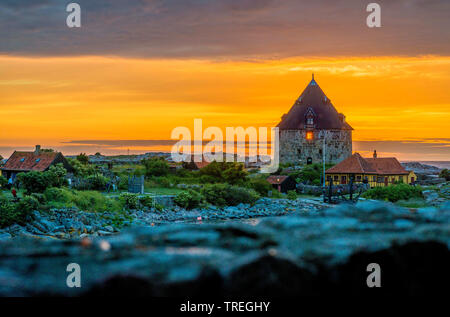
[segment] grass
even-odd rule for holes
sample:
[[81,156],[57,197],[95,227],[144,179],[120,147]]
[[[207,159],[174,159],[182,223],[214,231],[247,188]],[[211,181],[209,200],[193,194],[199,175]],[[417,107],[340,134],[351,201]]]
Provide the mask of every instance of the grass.
[[153,188],[145,188],[145,192],[148,193],[155,195],[175,195],[180,193],[184,191],[183,189],[175,188],[167,188],[161,187],[157,188],[151,187]]
[[400,200],[395,203],[397,205],[408,208],[418,208],[429,207],[429,206],[424,199],[418,198],[410,198],[412,199],[404,200]]

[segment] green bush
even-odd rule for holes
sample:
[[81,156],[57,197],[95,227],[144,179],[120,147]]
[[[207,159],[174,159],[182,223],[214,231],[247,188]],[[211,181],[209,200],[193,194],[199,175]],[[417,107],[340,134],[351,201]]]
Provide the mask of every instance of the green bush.
[[27,173],[21,173],[17,175],[17,179],[20,184],[20,186],[24,189],[26,194],[38,193],[42,193],[49,187],[51,187],[51,183],[48,175],[44,172],[35,171],[31,171]]
[[126,209],[138,209],[139,207],[139,198],[137,194],[127,193],[122,193],[119,197],[119,201],[121,201]]
[[48,201],[52,201],[56,202],[65,203],[73,202],[74,198],[74,196],[70,190],[59,188],[49,188],[45,190],[44,195],[45,199]]
[[376,187],[367,191],[363,195],[363,197],[372,199],[383,200],[394,202],[401,200],[407,200],[413,198],[423,198],[422,192],[422,188],[419,186],[413,186],[405,184],[399,184],[397,185],[386,186],[380,187]]
[[295,200],[297,199],[297,195],[296,191],[292,190],[289,190],[287,193],[287,198],[290,200]]
[[236,185],[240,185],[244,184],[247,180],[248,172],[244,169],[244,165],[242,163],[230,162],[218,162],[214,161],[209,164],[200,170],[200,175],[204,175],[209,176],[208,180],[215,180],[215,182],[225,182],[229,184]]
[[87,211],[103,212],[106,211],[120,211],[122,208],[122,203],[115,199],[107,197],[96,191],[82,191],[70,190],[66,188],[49,188],[44,192],[44,196],[49,206],[59,208],[63,207],[67,208],[75,206],[82,210]]
[[2,197],[0,200],[0,228],[4,228],[11,225],[16,223],[22,225],[26,223],[28,217],[31,217],[33,210],[37,210],[39,207],[39,203],[34,197],[28,196],[21,200],[17,203],[13,203]]
[[255,179],[253,179],[249,181],[248,185],[251,189],[255,190],[258,194],[265,197],[268,196],[269,191],[273,191],[273,187],[272,186],[267,180],[259,178]]
[[66,178],[67,172],[67,171],[62,164],[56,164],[58,165],[51,166],[47,172],[44,173],[46,173],[48,178],[49,178],[50,186],[53,187],[59,187],[66,186],[68,183]]
[[143,206],[149,208],[151,208],[153,206],[154,202],[153,198],[149,196],[146,196],[139,198],[139,203]]
[[96,175],[92,175],[87,177],[86,180],[88,184],[88,188],[86,189],[93,190],[105,190],[106,186],[109,181],[109,179],[102,175],[98,174]]
[[192,190],[187,190],[189,191],[184,191],[180,193],[174,198],[174,202],[179,206],[186,209],[192,209],[198,207],[202,202],[203,198],[201,194],[197,192]]
[[85,165],[87,165],[89,162],[89,157],[84,153],[80,153],[76,158],[79,162]]
[[167,161],[163,158],[156,157],[148,159],[142,161],[142,165],[143,164],[145,168],[145,172],[146,176],[164,176],[168,174],[169,170],[169,165]]
[[254,204],[260,197],[257,192],[251,189],[244,188],[227,184],[211,184],[203,187],[201,192],[205,198],[206,202],[219,206],[235,206],[242,203]]
[[65,177],[67,172],[61,163],[56,166],[52,166],[48,171],[44,172],[36,171],[32,171],[25,173],[19,173],[17,177],[20,184],[24,189],[26,194],[30,195],[33,193],[43,193],[47,188],[52,187],[60,187],[66,185],[67,181]]
[[95,170],[94,166],[88,164],[84,164],[78,160],[69,158],[67,160],[72,167],[74,171],[74,175],[80,177],[87,177],[87,176],[95,174],[96,170]]

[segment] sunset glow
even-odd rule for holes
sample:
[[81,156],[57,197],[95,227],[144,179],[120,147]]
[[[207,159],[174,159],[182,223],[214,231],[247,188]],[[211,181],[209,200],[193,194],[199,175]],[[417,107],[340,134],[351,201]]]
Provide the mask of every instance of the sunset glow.
[[[0,81],[0,114],[4,119],[0,129],[1,154],[6,157],[16,148],[30,148],[38,143],[46,147],[55,147],[72,154],[85,150],[90,153],[103,149],[112,153],[126,153],[127,149],[137,152],[165,149],[162,145],[147,145],[101,146],[97,144],[64,142],[94,140],[168,140],[172,129],[178,126],[192,127],[194,118],[202,118],[205,125],[224,128],[228,126],[275,126],[283,114],[287,112],[309,81],[312,73],[316,73],[316,80],[339,111],[345,113],[347,121],[354,127],[354,150],[370,152],[380,140],[393,143],[392,150],[380,149],[380,153],[395,155],[401,159],[415,159],[442,160],[449,157],[450,133],[448,126],[450,119],[450,57],[431,56],[415,57],[388,57],[292,58],[276,60],[231,61],[212,59],[137,59],[103,56],[81,57],[17,57],[4,55],[0,57],[1,76]],[[394,146],[400,141],[404,142],[403,147]]]

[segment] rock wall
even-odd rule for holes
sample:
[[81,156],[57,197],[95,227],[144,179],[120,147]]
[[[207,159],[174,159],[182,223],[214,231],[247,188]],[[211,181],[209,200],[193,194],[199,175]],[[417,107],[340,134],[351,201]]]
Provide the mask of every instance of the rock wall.
[[331,163],[338,163],[352,155],[352,130],[326,130],[314,131],[314,140],[306,140],[306,130],[280,130],[280,163],[291,163],[306,164],[308,157],[312,158],[312,163],[321,163],[323,159],[323,140],[325,137],[325,150],[326,162]]

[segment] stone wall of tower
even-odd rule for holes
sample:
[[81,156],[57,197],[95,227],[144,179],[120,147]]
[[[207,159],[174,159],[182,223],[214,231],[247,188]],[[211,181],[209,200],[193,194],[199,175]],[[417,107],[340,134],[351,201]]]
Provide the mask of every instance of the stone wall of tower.
[[306,164],[309,157],[311,158],[313,163],[321,163],[323,159],[323,141],[325,138],[325,155],[327,163],[338,163],[352,155],[352,130],[327,130],[313,131],[314,135],[313,140],[306,140],[306,130],[280,130],[280,144],[279,148],[280,152],[280,163],[289,163]]

